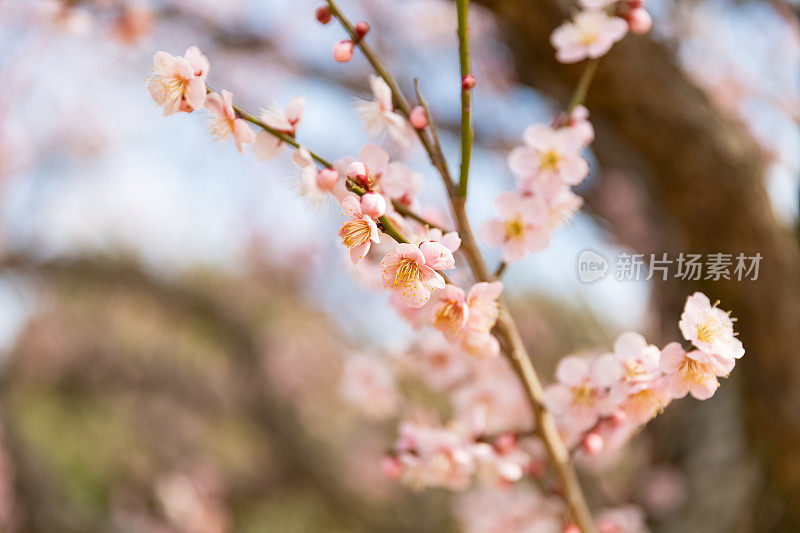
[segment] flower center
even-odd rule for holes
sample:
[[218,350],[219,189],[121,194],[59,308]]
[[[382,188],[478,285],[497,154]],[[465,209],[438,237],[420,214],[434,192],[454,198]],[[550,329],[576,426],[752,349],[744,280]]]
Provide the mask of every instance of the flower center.
[[580,43],[584,46],[588,46],[594,43],[598,39],[598,35],[596,31],[590,31],[584,30],[581,34],[579,39]]
[[419,277],[420,273],[419,268],[415,261],[411,259],[405,258],[400,261],[395,274],[395,278],[393,282],[393,286],[398,286],[402,285],[409,286],[413,284]]
[[634,381],[644,376],[645,376],[646,372],[642,364],[637,361],[628,361],[624,363],[625,381]]
[[454,300],[449,300],[444,302],[437,310],[435,314],[435,325],[439,327],[444,327],[446,326],[453,329],[460,325],[463,315],[462,308]]
[[697,328],[697,336],[699,341],[707,343],[712,343],[724,334],[726,329],[725,321],[715,313],[709,313],[704,317],[703,321],[698,323]]
[[573,404],[583,406],[590,406],[594,404],[596,393],[595,389],[587,383],[583,383],[574,387],[573,388]]
[[685,380],[697,384],[701,383],[704,379],[706,374],[706,369],[704,364],[687,357],[682,368],[682,372]]
[[177,77],[172,78],[163,78],[159,80],[162,87],[164,101],[169,101],[182,98],[185,92],[186,86],[185,80]]
[[368,222],[362,219],[353,219],[343,225],[340,231],[340,235],[346,248],[351,248],[366,243],[370,238],[371,232],[371,228]]
[[557,168],[559,164],[560,160],[560,155],[554,150],[547,150],[549,151],[542,152],[540,158],[540,168],[543,170],[553,170]]
[[513,219],[505,221],[505,229],[506,235],[508,239],[513,239],[520,238],[524,234],[525,228],[521,218],[519,217]]

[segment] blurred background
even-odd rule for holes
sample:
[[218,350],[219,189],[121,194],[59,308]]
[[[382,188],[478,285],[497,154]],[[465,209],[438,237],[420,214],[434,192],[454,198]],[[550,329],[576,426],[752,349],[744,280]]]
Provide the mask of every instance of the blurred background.
[[[1,0],[0,5],[0,531],[56,532],[125,531],[168,532],[467,531],[464,497],[439,491],[414,492],[382,477],[377,462],[395,436],[396,420],[368,421],[339,393],[343,362],[354,351],[385,357],[404,349],[411,332],[379,291],[360,283],[335,236],[340,212],[334,205],[312,206],[298,195],[298,175],[287,155],[267,164],[210,139],[202,113],[162,117],[145,88],[155,50],[179,55],[196,43],[211,60],[210,86],[229,90],[250,111],[302,94],[307,101],[301,141],[329,159],[355,154],[367,140],[352,106],[358,97],[369,97],[367,65],[359,57],[345,65],[331,61],[331,45],[345,36],[339,27],[315,22],[316,0],[68,1]],[[624,459],[585,476],[597,506],[633,501],[643,506],[655,532],[800,531],[800,242],[798,176],[800,165],[800,7],[795,0],[647,0],[655,30],[646,37],[629,36],[603,59],[586,102],[598,134],[591,156],[592,176],[578,189],[587,206],[555,235],[551,248],[510,267],[506,275],[516,315],[546,382],[556,360],[571,351],[607,345],[618,332],[634,328],[661,345],[678,337],[677,321],[686,295],[699,289],[734,311],[747,355],[710,402],[678,401],[634,438]],[[532,122],[549,122],[568,100],[583,67],[557,65],[547,36],[576,6],[559,0],[478,0],[472,10],[476,139],[469,211],[475,228],[494,213],[489,199],[514,185],[504,157]],[[406,90],[416,77],[439,123],[451,167],[458,162],[459,87],[454,5],[446,0],[342,0],[350,19],[370,21],[370,40]],[[621,253],[761,253],[758,281],[602,281],[586,286],[576,276],[577,256],[588,247],[610,258]],[[426,178],[421,197],[423,205],[444,205],[440,185],[420,149],[399,154]],[[499,261],[497,250],[485,250],[490,265]]]

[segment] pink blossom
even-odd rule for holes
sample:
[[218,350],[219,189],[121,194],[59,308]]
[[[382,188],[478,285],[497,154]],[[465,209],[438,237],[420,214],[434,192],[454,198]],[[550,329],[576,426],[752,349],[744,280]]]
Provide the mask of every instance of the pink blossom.
[[587,176],[589,171],[588,162],[580,155],[587,131],[567,127],[556,129],[541,125],[527,127],[523,135],[524,145],[513,149],[508,156],[508,163],[512,171],[518,178],[520,187],[523,191],[540,193],[548,198],[552,197],[562,189],[562,185],[574,186],[580,184]]
[[393,415],[398,407],[399,397],[392,371],[380,357],[366,355],[350,355],[345,361],[340,387],[340,393],[347,402],[358,408],[361,413],[371,418],[383,419]]
[[332,54],[334,58],[337,62],[348,62],[352,59],[354,52],[354,43],[350,40],[342,40],[335,43],[332,50]]
[[606,391],[614,382],[616,376],[607,374],[603,365],[595,365],[593,360],[579,356],[569,356],[562,359],[557,366],[556,375],[558,383],[548,386],[545,391],[545,404],[561,424],[579,431],[588,429],[596,424],[600,416],[610,415],[617,407]]
[[503,246],[503,261],[510,263],[522,259],[527,251],[536,252],[543,250],[549,245],[548,212],[546,203],[540,198],[529,197],[510,192],[502,192],[496,199],[494,203],[500,217],[486,222],[479,230],[479,235],[484,242],[491,246]]
[[162,51],[157,52],[153,59],[153,75],[150,79],[148,86],[151,96],[156,103],[163,108],[163,115],[168,116],[180,111],[189,112],[202,107],[206,96],[206,87],[205,82],[210,66],[208,59],[200,51],[198,47],[194,46],[188,48],[183,57],[176,57]]
[[374,97],[374,101],[359,102],[356,107],[369,136],[376,137],[386,130],[393,139],[402,146],[406,146],[409,142],[411,133],[410,128],[404,117],[395,111],[393,107],[391,90],[384,80],[378,76],[370,75],[370,86]]
[[662,377],[653,381],[650,386],[628,395],[619,406],[629,423],[633,425],[637,425],[644,424],[657,415],[670,403],[671,399],[669,392],[669,383],[667,377]]
[[572,111],[569,116],[569,121],[566,127],[576,132],[577,135],[583,145],[587,146],[593,142],[595,137],[594,128],[588,119],[589,113],[588,109],[582,105],[577,105]]
[[729,313],[718,308],[716,304],[712,305],[707,296],[700,292],[696,292],[687,298],[684,309],[679,322],[679,327],[685,339],[689,340],[700,350],[708,354],[713,354],[728,359],[741,358],[744,354],[744,349],[741,342],[737,338],[733,328],[735,320],[730,317]]
[[318,189],[326,191],[333,191],[334,188],[339,181],[340,177],[339,173],[334,168],[326,168],[319,171],[316,176],[316,182]]
[[582,10],[575,16],[573,22],[566,22],[560,26],[551,34],[550,41],[556,49],[556,59],[563,63],[574,63],[587,58],[597,58],[607,53],[614,43],[622,39],[627,31],[629,25],[621,18],[607,15],[603,10]]
[[448,389],[468,378],[473,368],[473,359],[468,357],[457,347],[453,345],[436,332],[424,330],[401,360],[407,361],[414,374],[418,376],[431,388],[438,391]]
[[688,393],[698,400],[704,400],[712,397],[719,385],[717,376],[727,376],[733,368],[735,360],[718,358],[697,350],[686,353],[679,343],[673,342],[666,346],[661,354],[661,370],[668,375],[669,392],[672,398],[682,398]]
[[457,420],[474,429],[475,433],[485,433],[492,434],[516,430],[526,430],[531,428],[534,422],[525,393],[515,375],[504,359],[496,358],[487,360],[474,360],[474,377],[452,392],[450,396]]
[[564,224],[575,215],[583,204],[583,199],[579,196],[575,194],[566,186],[562,186],[559,191],[549,198],[547,198],[548,216],[547,226],[552,230]]
[[358,197],[352,194],[348,194],[342,201],[342,206],[346,215],[350,217],[349,220],[342,225],[338,233],[341,238],[343,243],[350,251],[350,255],[351,261],[355,264],[362,260],[370,250],[371,244],[380,242],[379,231],[373,218],[363,212]]
[[457,286],[447,284],[445,288],[437,293],[433,326],[444,334],[445,337],[451,342],[457,342],[461,333],[462,329],[467,323],[469,316],[469,309],[464,291]]
[[597,518],[597,527],[599,533],[648,533],[648,529],[646,525],[643,511],[639,507],[632,505],[613,509],[608,509],[601,512]]
[[[301,121],[305,105],[305,99],[301,97],[293,97],[284,111],[276,103],[272,103],[266,108],[261,110],[260,117],[261,121],[274,130],[294,136]],[[285,142],[279,138],[266,131],[258,131],[253,149],[257,157],[265,161],[269,160],[278,155],[285,146]]]
[[381,262],[382,275],[385,287],[394,293],[399,294],[409,307],[421,307],[427,303],[434,289],[444,289],[445,281],[437,270],[452,268],[454,261],[452,254],[444,245],[431,241],[426,241],[419,245],[407,244],[398,244],[394,252],[387,254]]
[[253,143],[255,139],[255,134],[244,119],[238,118],[233,108],[232,95],[229,91],[223,90],[221,96],[216,93],[208,94],[205,99],[205,106],[208,111],[213,114],[209,121],[209,126],[211,133],[216,140],[225,140],[232,136],[236,147],[240,153],[245,154],[245,144]]
[[400,424],[398,441],[394,445],[398,452],[398,458],[403,466],[402,480],[416,488],[431,487],[442,487],[454,490],[463,490],[468,487],[476,466],[471,435],[463,427],[456,425],[445,427],[430,425],[417,422],[404,421]]
[[480,443],[475,444],[472,450],[478,464],[478,476],[484,481],[501,486],[507,486],[520,480],[524,475],[532,459],[527,453],[514,445],[502,450],[487,443]]
[[660,351],[656,346],[648,344],[644,337],[634,332],[628,332],[622,334],[614,341],[614,353],[600,355],[595,362],[595,365],[615,381],[614,386],[620,387],[620,392],[624,395],[647,388],[652,382],[660,376],[659,367]]

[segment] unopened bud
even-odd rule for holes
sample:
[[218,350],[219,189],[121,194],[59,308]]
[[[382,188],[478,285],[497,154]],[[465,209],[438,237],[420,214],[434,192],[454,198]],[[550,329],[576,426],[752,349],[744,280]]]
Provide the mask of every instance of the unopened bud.
[[332,190],[335,185],[338,181],[339,175],[337,171],[331,168],[327,168],[320,170],[317,174],[316,181],[317,185],[320,189],[328,191]]
[[315,16],[318,22],[322,24],[327,24],[331,20],[332,16],[330,11],[327,6],[322,6],[317,8],[315,12]]
[[648,33],[652,27],[652,19],[649,13],[643,8],[637,8],[630,11],[626,16],[631,33],[642,35]]
[[332,53],[335,60],[342,63],[350,61],[352,59],[354,51],[354,43],[349,40],[343,40],[338,42],[334,45]]
[[598,453],[603,449],[604,443],[602,437],[598,434],[593,432],[586,435],[582,443],[582,446],[586,453],[590,455],[594,455]]
[[363,38],[367,35],[370,30],[370,25],[365,21],[360,21],[356,24],[355,29],[356,35],[359,40]]
[[461,81],[462,90],[468,90],[473,88],[476,84],[476,80],[474,76],[469,74],[461,78],[463,79]]
[[419,129],[425,128],[428,124],[427,114],[422,106],[416,106],[410,111],[409,119],[414,128]]
[[373,218],[379,218],[385,214],[386,210],[386,202],[384,198],[381,194],[372,192],[362,195],[360,204],[363,212]]
[[365,182],[367,178],[367,169],[364,163],[356,161],[349,164],[346,169],[345,174],[350,178],[361,182]]
[[381,460],[380,466],[382,474],[390,479],[395,479],[399,478],[402,474],[403,470],[403,465],[397,458],[388,456],[384,456]]

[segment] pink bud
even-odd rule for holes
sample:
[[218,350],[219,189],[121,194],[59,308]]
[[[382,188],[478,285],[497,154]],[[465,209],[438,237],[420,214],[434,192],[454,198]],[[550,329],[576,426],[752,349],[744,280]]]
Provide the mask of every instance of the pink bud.
[[317,185],[320,189],[329,191],[333,189],[339,178],[339,175],[337,171],[331,168],[326,168],[319,171],[317,175],[316,180]]
[[363,212],[373,218],[379,218],[385,214],[386,210],[386,202],[384,198],[381,194],[372,192],[362,195],[360,204]]
[[626,0],[628,1],[624,3],[629,11],[632,10],[636,9],[641,8],[645,5],[643,0]]
[[504,433],[497,438],[495,442],[495,447],[502,453],[506,453],[514,449],[517,443],[517,439],[515,435],[511,433]]
[[411,123],[416,129],[420,129],[425,128],[428,124],[428,120],[426,112],[422,106],[416,106],[411,110],[410,114],[409,119]]
[[603,438],[598,434],[593,432],[588,434],[587,434],[582,443],[583,449],[590,455],[594,455],[598,453],[603,449],[604,443]]
[[470,74],[468,74],[461,79],[462,90],[468,90],[473,88],[476,84],[476,80],[474,76]]
[[347,167],[345,172],[348,177],[354,180],[365,182],[368,176],[368,172],[366,167],[363,163],[355,161],[349,164]]
[[370,25],[365,21],[360,21],[355,25],[355,30],[358,41],[359,40],[366,36],[370,29]]
[[649,13],[643,8],[637,8],[630,11],[627,16],[628,25],[632,33],[637,34],[645,34],[652,28],[652,19]]
[[352,59],[354,51],[354,43],[349,40],[343,40],[336,43],[335,44],[332,51],[334,59],[338,62],[342,62],[342,63],[350,61]]
[[627,419],[627,416],[624,411],[619,410],[614,413],[611,417],[611,421],[614,427],[619,427],[626,423]]
[[403,470],[403,465],[397,458],[388,456],[384,456],[381,460],[380,466],[382,471],[383,475],[390,479],[395,479],[399,478],[402,474]]
[[562,530],[562,533],[580,533],[580,530],[576,525],[572,524],[565,524]]
[[316,9],[315,16],[317,21],[324,25],[330,21],[332,17],[330,10],[327,6],[322,6]]

